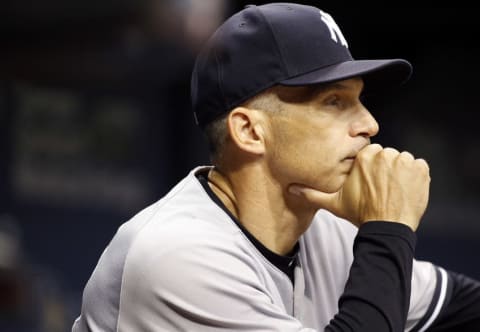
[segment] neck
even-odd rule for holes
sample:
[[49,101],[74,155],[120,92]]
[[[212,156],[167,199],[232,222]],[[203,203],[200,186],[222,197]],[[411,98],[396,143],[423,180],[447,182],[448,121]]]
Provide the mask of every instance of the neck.
[[246,166],[231,172],[223,172],[214,167],[210,172],[208,178],[210,187],[229,210],[250,233],[266,247],[277,254],[284,255],[290,252],[310,224],[315,211],[299,205],[298,199],[287,192],[287,188],[281,185],[273,179],[257,165],[255,166]]
[[237,201],[236,196],[232,190],[232,186],[230,182],[227,177],[220,172],[217,168],[212,168],[208,175],[208,183],[210,187],[217,196],[232,214],[239,220],[239,212],[237,206]]

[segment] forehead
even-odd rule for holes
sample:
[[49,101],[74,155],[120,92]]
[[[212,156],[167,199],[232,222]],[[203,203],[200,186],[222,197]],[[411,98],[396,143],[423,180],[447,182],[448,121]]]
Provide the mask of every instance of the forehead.
[[359,94],[362,92],[364,84],[362,79],[358,77],[326,84],[319,84],[304,86],[288,86],[278,85],[273,88],[273,92],[277,95],[280,100],[292,103],[306,101],[326,94],[332,92],[345,92]]

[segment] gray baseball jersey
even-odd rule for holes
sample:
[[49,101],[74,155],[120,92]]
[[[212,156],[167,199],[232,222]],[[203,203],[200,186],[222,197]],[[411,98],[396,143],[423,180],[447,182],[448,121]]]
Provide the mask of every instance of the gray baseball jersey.
[[[298,244],[298,253],[293,261],[294,282],[264,255],[226,211],[214,201],[196,175],[206,171],[208,167],[198,167],[172,189],[165,197],[142,211],[120,227],[101,257],[84,290],[81,316],[74,323],[72,332],[103,331],[244,331],[322,331],[338,311],[338,301],[344,290],[353,259],[352,247],[358,230],[350,223],[323,210],[318,211],[310,227],[301,237]],[[424,331],[436,318],[445,301],[448,279],[445,271],[428,262],[415,260],[413,266],[410,303],[406,331]]]

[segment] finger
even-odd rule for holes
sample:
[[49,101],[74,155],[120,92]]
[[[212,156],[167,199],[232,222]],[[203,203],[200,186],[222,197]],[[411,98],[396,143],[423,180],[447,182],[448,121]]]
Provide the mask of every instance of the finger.
[[361,149],[357,155],[357,158],[364,159],[369,159],[383,150],[383,147],[379,144],[370,144]]
[[410,153],[406,151],[402,151],[404,152],[401,152],[398,158],[404,161],[412,162],[415,159],[414,156]]
[[416,163],[420,166],[428,170],[429,170],[429,166],[425,159],[421,158],[417,158],[419,159],[415,159],[415,163]]
[[386,157],[389,158],[393,158],[397,157],[400,153],[399,151],[395,149],[390,147],[385,147],[381,153]]
[[403,166],[412,165],[414,165],[415,158],[414,157],[412,154],[406,151],[402,151],[398,156],[396,160],[396,163],[398,163]]
[[428,164],[424,159],[418,158],[420,159],[415,159],[414,162],[416,166],[420,171],[424,172],[424,174],[428,174],[429,178],[430,177],[429,172],[430,174],[430,169]]
[[390,147],[386,147],[381,151],[376,154],[374,158],[379,165],[390,164],[396,161],[398,156],[400,155],[399,151],[395,149]]

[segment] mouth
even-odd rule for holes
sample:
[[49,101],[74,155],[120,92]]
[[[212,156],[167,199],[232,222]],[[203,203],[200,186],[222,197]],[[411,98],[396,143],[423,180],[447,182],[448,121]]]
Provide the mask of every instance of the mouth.
[[364,148],[368,145],[369,145],[369,143],[364,145],[359,148],[355,149],[351,151],[350,152],[348,156],[343,159],[345,161],[353,161],[355,160],[358,153]]
[[342,164],[345,165],[350,171],[353,167],[353,166],[355,163],[356,156],[348,156],[342,160]]
[[350,174],[350,173],[354,166],[356,157],[347,157],[342,160],[342,164],[346,172],[346,174]]

